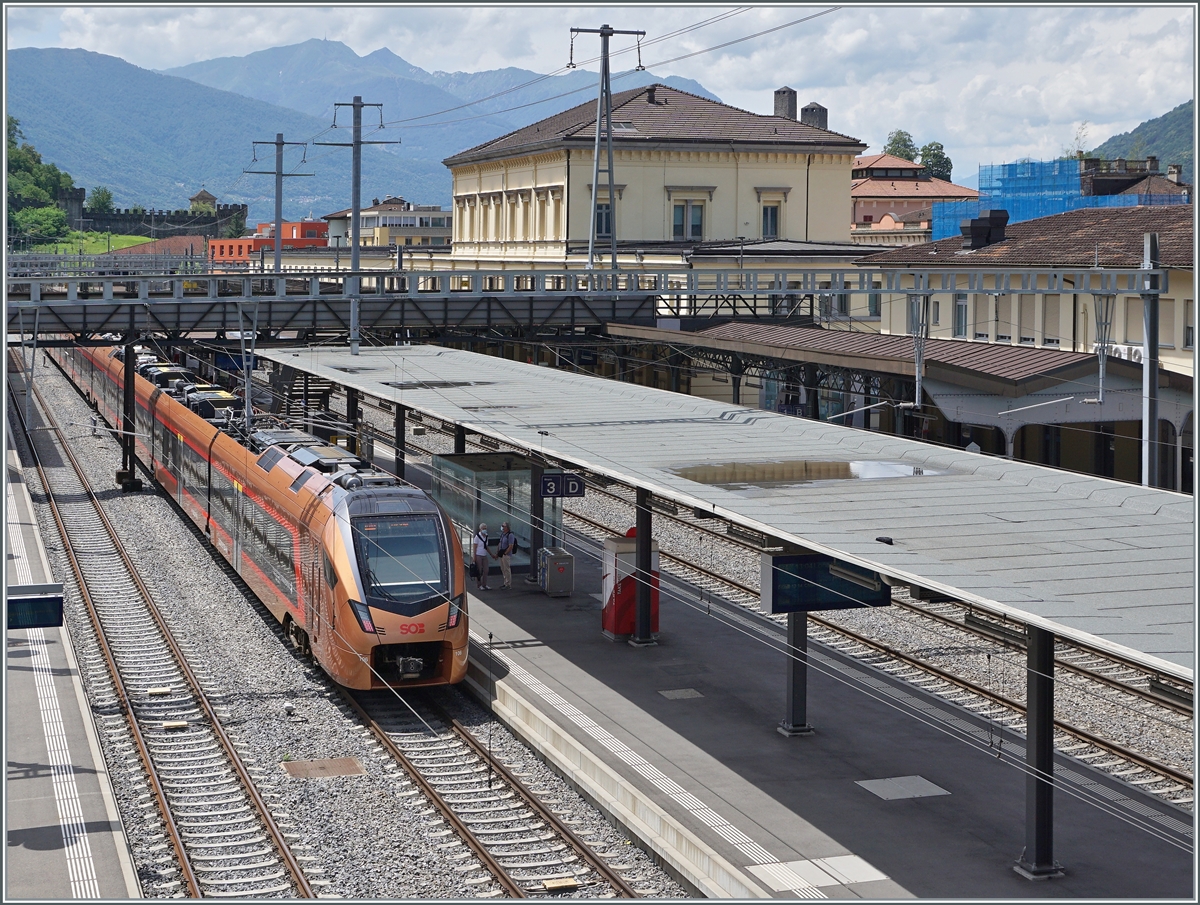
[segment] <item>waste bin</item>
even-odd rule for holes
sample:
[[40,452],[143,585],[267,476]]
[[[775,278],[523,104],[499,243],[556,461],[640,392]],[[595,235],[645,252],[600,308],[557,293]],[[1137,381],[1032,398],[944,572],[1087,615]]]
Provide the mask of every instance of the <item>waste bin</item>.
[[[609,538],[604,541],[603,562],[603,595],[602,628],[604,635],[612,640],[630,637],[635,633],[637,593],[636,538],[627,537],[623,538]],[[651,635],[657,635],[659,628],[659,546],[657,541],[651,543]]]
[[574,557],[562,547],[551,547],[538,549],[538,569],[539,587],[550,597],[570,596],[573,592]]

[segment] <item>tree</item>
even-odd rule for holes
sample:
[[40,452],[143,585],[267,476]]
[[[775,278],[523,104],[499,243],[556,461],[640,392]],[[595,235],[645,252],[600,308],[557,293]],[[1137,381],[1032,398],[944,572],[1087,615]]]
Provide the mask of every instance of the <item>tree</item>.
[[939,142],[931,142],[920,148],[920,164],[925,168],[928,175],[934,178],[950,181],[952,169],[952,161],[945,153],[944,146]]
[[7,170],[8,178],[7,205],[10,218],[15,211],[25,207],[46,206],[54,204],[61,189],[73,188],[73,179],[52,164],[44,163],[39,153],[30,143],[17,141],[25,137],[19,128],[19,121],[10,115],[7,119]]
[[895,130],[889,134],[887,142],[883,149],[883,153],[910,161],[916,161],[919,152],[912,137],[908,132],[901,130]]
[[1062,148],[1061,158],[1076,158],[1086,153],[1086,144],[1089,128],[1089,123],[1085,120],[1080,123],[1076,130],[1075,135],[1071,143]]
[[65,212],[57,207],[30,207],[17,211],[10,216],[10,220],[20,234],[34,243],[47,239],[59,238],[68,235],[69,231]]
[[227,228],[224,234],[224,238],[236,239],[242,237],[246,229],[245,218],[245,213],[238,211],[230,220]]
[[93,189],[88,198],[86,206],[86,210],[90,213],[112,213],[114,209],[112,192],[106,186],[98,186]]

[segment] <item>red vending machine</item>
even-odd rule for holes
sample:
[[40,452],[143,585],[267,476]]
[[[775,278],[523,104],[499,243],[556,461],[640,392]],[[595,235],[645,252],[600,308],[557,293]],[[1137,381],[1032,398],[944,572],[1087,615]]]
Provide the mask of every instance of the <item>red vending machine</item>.
[[[636,624],[637,580],[636,573],[636,542],[633,528],[625,538],[609,538],[604,541],[603,566],[603,596],[602,629],[605,636],[612,640],[623,640],[634,635]],[[652,541],[651,566],[651,635],[657,635],[659,628],[659,546],[657,541]]]

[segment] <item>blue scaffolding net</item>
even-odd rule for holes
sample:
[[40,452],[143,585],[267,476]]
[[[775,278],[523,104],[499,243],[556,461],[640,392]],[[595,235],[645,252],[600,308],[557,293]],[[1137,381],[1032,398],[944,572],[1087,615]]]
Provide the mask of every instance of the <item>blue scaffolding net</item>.
[[980,194],[978,200],[934,203],[932,207],[932,237],[933,241],[960,235],[960,221],[977,217],[982,209],[1003,209],[1009,212],[1009,224],[1062,213],[1081,208],[1103,208],[1188,203],[1188,196],[1159,194],[1085,195],[1081,193],[1079,162],[1075,158],[1050,161],[1025,160],[1006,164],[980,166],[978,185]]

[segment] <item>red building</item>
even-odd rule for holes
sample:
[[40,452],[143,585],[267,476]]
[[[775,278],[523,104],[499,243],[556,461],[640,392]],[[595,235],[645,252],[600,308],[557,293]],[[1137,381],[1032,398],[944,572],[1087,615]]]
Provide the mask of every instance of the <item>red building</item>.
[[[235,238],[209,238],[209,257],[214,263],[245,264],[260,261],[265,261],[274,255],[274,223],[260,223],[255,235]],[[282,223],[282,249],[293,249],[327,246],[329,224],[322,220],[306,220]]]

